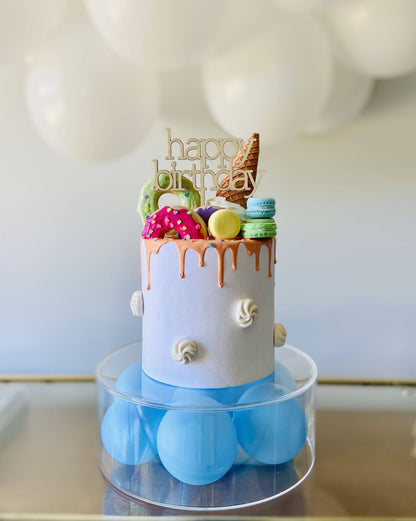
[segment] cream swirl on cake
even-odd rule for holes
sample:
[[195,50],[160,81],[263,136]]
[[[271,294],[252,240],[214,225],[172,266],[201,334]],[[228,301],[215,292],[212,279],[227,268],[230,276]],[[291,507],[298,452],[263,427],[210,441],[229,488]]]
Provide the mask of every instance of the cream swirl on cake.
[[275,347],[279,347],[283,346],[286,342],[287,334],[285,327],[280,323],[276,323],[274,324],[273,335],[273,343]]
[[198,346],[196,342],[190,339],[182,339],[177,341],[173,347],[171,353],[173,359],[177,362],[181,364],[186,364],[191,362],[193,358],[195,358],[198,352]]
[[132,295],[131,297],[130,304],[131,311],[133,315],[134,316],[138,317],[143,316],[144,310],[143,295],[141,290],[136,290]]
[[244,298],[238,302],[236,310],[236,318],[237,322],[241,327],[245,328],[250,326],[253,322],[256,316],[258,311],[258,307],[251,298]]

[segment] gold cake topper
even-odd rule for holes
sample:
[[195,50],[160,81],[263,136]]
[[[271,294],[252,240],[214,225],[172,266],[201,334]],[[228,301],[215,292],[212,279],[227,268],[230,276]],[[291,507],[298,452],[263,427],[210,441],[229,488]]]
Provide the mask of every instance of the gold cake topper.
[[[253,134],[246,142],[242,139],[229,137],[225,138],[189,138],[185,143],[179,138],[171,136],[171,129],[167,129],[167,155],[165,159],[170,162],[170,169],[159,169],[159,160],[153,159],[155,169],[154,176],[154,189],[162,191],[183,191],[187,190],[182,186],[182,180],[184,176],[191,180],[195,189],[200,193],[201,205],[205,206],[205,191],[210,190],[215,191],[217,195],[221,195],[229,199],[226,194],[234,194],[234,200],[246,208],[246,200],[256,189],[260,179],[256,179],[257,175],[257,166],[259,147],[259,134]],[[177,169],[177,161],[192,161],[191,169]],[[207,163],[213,161],[218,161],[214,171]],[[206,187],[206,180],[209,176],[211,180],[211,185]],[[162,187],[160,179],[161,174],[163,180]]]

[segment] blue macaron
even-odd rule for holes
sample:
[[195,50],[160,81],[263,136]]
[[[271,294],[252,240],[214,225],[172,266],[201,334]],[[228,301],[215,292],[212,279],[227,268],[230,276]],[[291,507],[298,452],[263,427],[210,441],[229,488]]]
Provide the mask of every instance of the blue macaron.
[[272,218],[275,214],[275,200],[272,198],[266,198],[254,197],[247,199],[247,215],[249,218],[256,219]]

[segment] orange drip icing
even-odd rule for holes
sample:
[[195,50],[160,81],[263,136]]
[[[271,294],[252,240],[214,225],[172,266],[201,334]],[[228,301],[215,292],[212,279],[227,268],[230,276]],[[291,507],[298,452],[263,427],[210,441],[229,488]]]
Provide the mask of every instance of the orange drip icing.
[[[173,241],[176,245],[178,251],[179,263],[179,274],[180,278],[184,278],[185,274],[185,256],[188,249],[195,251],[199,257],[199,264],[202,268],[204,264],[205,253],[208,248],[213,247],[216,251],[218,259],[218,286],[223,288],[224,280],[224,256],[227,249],[231,249],[232,270],[237,269],[237,264],[238,250],[241,243],[245,246],[246,250],[249,255],[255,254],[255,267],[258,272],[260,268],[259,260],[261,247],[264,245],[268,247],[268,277],[272,276],[271,268],[272,248],[276,243],[275,238],[269,238],[262,240],[251,239],[239,240],[210,240],[200,239],[188,241],[177,239]],[[160,239],[156,240],[150,239],[142,239],[145,245],[146,251],[148,280],[147,289],[150,289],[150,260],[152,252],[157,255],[162,245],[172,241],[172,239]],[[276,252],[273,260],[276,264]]]
[[203,239],[199,240],[188,241],[182,240],[174,240],[178,250],[179,262],[179,274],[180,278],[184,278],[185,274],[185,257],[187,249],[191,249],[197,253],[199,257],[199,264],[201,267],[204,266],[204,262],[205,252],[210,246],[209,241]]
[[155,241],[151,239],[147,240],[148,239],[142,239],[142,242],[144,242],[146,251],[147,267],[147,288],[149,291],[150,287],[150,261],[151,255],[152,253],[157,254],[159,251],[162,245],[167,242],[169,242],[163,239],[160,239],[156,241]]
[[225,241],[215,240],[210,242],[214,245],[218,258],[218,283],[219,287],[223,287],[224,281],[224,257],[226,249],[231,249],[232,264],[232,268],[235,270],[237,267],[237,254],[240,242],[241,241]]

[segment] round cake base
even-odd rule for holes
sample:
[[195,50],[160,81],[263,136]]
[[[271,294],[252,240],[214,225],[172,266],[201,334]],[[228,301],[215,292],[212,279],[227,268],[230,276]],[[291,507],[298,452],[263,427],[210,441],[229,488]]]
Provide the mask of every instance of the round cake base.
[[99,463],[102,474],[113,487],[133,498],[163,507],[185,510],[211,510],[229,509],[261,503],[287,493],[301,483],[311,471],[315,455],[314,397],[317,372],[313,360],[298,349],[287,346],[275,349],[275,372],[265,379],[243,386],[226,389],[200,389],[190,390],[158,383],[141,372],[141,344],[135,343],[115,350],[102,360],[97,369],[98,413],[101,430]]

